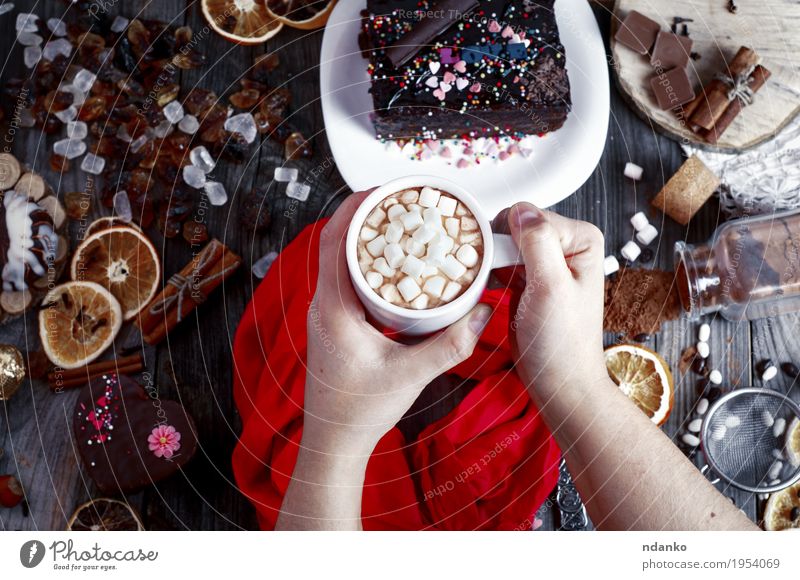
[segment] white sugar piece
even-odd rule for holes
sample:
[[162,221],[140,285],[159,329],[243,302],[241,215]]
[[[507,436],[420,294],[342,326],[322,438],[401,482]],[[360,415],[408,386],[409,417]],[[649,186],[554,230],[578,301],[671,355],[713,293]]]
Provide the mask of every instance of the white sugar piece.
[[700,442],[699,438],[694,435],[689,433],[685,433],[682,437],[682,441],[686,444],[690,446],[695,447],[699,446]]
[[379,292],[383,299],[391,303],[396,304],[400,302],[401,298],[397,288],[394,284],[386,284],[380,288]]
[[200,168],[193,165],[188,165],[183,167],[182,172],[183,181],[192,188],[200,189],[204,187],[206,183],[206,173]]
[[697,402],[696,410],[697,414],[701,416],[705,414],[709,407],[710,403],[707,398],[702,398]]
[[634,241],[630,241],[626,243],[620,251],[621,255],[628,261],[633,262],[637,260],[641,253],[641,249]]
[[423,292],[415,280],[411,276],[406,276],[397,283],[397,288],[405,301],[410,302]]
[[786,426],[786,420],[783,418],[779,418],[774,421],[773,427],[773,437],[778,438],[782,436],[785,430]]
[[722,441],[725,437],[727,433],[727,428],[724,424],[720,424],[715,426],[712,431],[711,434],[712,439],[716,441]]
[[297,181],[299,177],[299,170],[296,168],[292,168],[280,166],[275,168],[274,173],[274,180],[278,182],[288,182]]
[[634,214],[630,220],[631,223],[636,231],[639,232],[643,230],[649,224],[649,220],[644,212],[639,212]]
[[194,147],[190,152],[190,160],[191,164],[200,169],[207,174],[211,172],[215,167],[215,162],[211,155],[208,151],[205,146],[199,145],[201,146]]
[[414,278],[420,278],[422,275],[425,268],[425,262],[414,256],[409,255],[405,257],[401,269],[402,272]]
[[7,1],[2,4],[0,4],[0,15],[6,14],[7,13],[13,10],[15,6],[12,2],[7,2]]
[[425,245],[417,241],[412,238],[408,238],[405,242],[404,248],[407,253],[412,256],[419,257],[423,256],[426,250]]
[[423,187],[420,193],[418,202],[420,206],[425,207],[436,207],[438,203],[441,196],[441,192],[432,188],[428,187]]
[[184,133],[192,135],[196,133],[200,125],[198,119],[193,115],[187,114],[182,118],[178,124],[178,129]]
[[603,264],[605,277],[612,274],[617,272],[620,268],[619,262],[615,256],[611,255],[605,258]]
[[[73,120],[68,122],[66,131],[68,138],[77,140],[84,139],[88,134],[88,127],[86,123],[82,121],[77,121]],[[119,126],[124,128],[124,125]]]
[[761,415],[762,421],[765,427],[769,428],[773,427],[775,421],[773,415],[769,411],[765,409]]
[[439,275],[435,275],[427,278],[423,286],[423,292],[435,298],[439,298],[441,297],[447,282],[445,278]]
[[81,91],[85,93],[89,92],[96,81],[96,75],[86,69],[82,68],[75,74],[72,83],[72,85]]
[[450,281],[446,286],[441,295],[441,300],[445,302],[449,302],[456,298],[461,291],[462,285],[456,282]]
[[459,218],[451,217],[445,218],[445,228],[449,236],[454,239],[458,238],[460,231],[460,222]]
[[429,301],[429,297],[425,294],[421,294],[411,302],[412,308],[419,310],[423,310],[428,308]]
[[646,246],[653,242],[658,236],[659,232],[657,228],[651,224],[648,224],[644,229],[636,233],[636,238],[642,245]]
[[475,231],[479,229],[478,222],[474,219],[467,216],[461,217],[460,224],[461,230],[466,231]]
[[298,181],[290,181],[286,186],[286,195],[299,201],[306,201],[311,193],[311,186],[306,183],[301,183]]
[[131,152],[136,153],[150,140],[147,134],[142,134],[131,142]]
[[31,47],[26,47],[23,52],[23,59],[24,63],[27,68],[31,68],[35,67],[37,63],[41,60],[43,52],[42,49],[37,46],[33,46]]
[[72,139],[68,138],[66,139],[60,140],[54,143],[53,148],[53,152],[57,155],[59,155],[68,159],[74,159],[84,154],[87,149],[86,143],[84,141],[77,139]]
[[633,180],[637,181],[641,179],[643,174],[643,168],[631,162],[627,162],[624,169],[624,175],[629,178]]
[[176,100],[174,100],[165,105],[162,111],[165,117],[170,123],[175,124],[179,123],[185,115],[184,109],[181,103]]
[[402,224],[399,220],[391,221],[388,226],[384,235],[388,243],[399,243],[404,233],[404,229]]
[[403,214],[407,213],[406,209],[403,205],[398,203],[390,206],[387,211],[387,216],[390,221],[399,219]]
[[380,235],[372,240],[365,245],[368,251],[372,256],[377,258],[380,256],[382,256],[387,245],[387,241],[383,235]]
[[360,232],[359,236],[362,241],[368,242],[374,239],[378,236],[378,231],[372,228],[367,226],[363,226]]
[[457,200],[451,197],[447,196],[442,196],[439,201],[437,206],[442,216],[451,217],[455,215],[455,211],[457,206]]
[[699,418],[693,420],[688,423],[687,428],[690,432],[696,433],[700,432],[702,425],[703,420]]
[[419,196],[419,192],[415,190],[405,190],[400,196],[400,201],[404,204],[414,204],[418,202]]
[[62,55],[66,58],[70,58],[73,49],[72,44],[65,38],[60,38],[50,41],[45,44],[42,50],[42,57],[46,60],[50,61],[54,60],[57,56]]
[[456,257],[462,264],[468,268],[471,268],[477,265],[480,257],[474,247],[470,245],[462,245],[456,253]]
[[711,332],[711,328],[709,324],[705,323],[700,326],[698,333],[698,340],[702,342],[707,342],[710,338]]
[[228,195],[222,183],[208,180],[205,184],[203,188],[211,204],[215,206],[223,206],[228,200]]
[[365,223],[374,228],[378,229],[383,222],[386,216],[386,212],[380,208],[375,208],[368,216],[365,221]]
[[718,385],[722,383],[722,375],[720,371],[716,369],[715,369],[710,372],[709,377],[708,377],[710,382],[716,385]]
[[154,136],[157,138],[165,138],[173,132],[173,126],[171,122],[167,120],[164,120],[157,125],[153,131]]
[[369,271],[365,276],[367,282],[369,286],[373,289],[379,289],[383,284],[384,279],[382,275],[375,271]]
[[122,190],[115,193],[113,200],[113,206],[115,215],[123,221],[127,223],[131,223],[133,216],[130,201],[126,191]]
[[729,415],[725,421],[725,426],[729,429],[733,429],[739,427],[741,424],[741,419],[736,415]]
[[452,255],[447,255],[444,260],[441,269],[447,277],[454,281],[458,280],[468,269]]
[[83,171],[91,174],[98,175],[103,171],[106,162],[104,158],[88,152],[83,159],[80,167]]
[[253,265],[251,269],[254,276],[262,280],[267,274],[272,265],[278,256],[277,252],[272,251],[258,259]]
[[387,262],[391,268],[398,268],[402,265],[406,256],[400,245],[396,243],[388,243],[384,249],[383,254]]
[[224,124],[224,130],[240,134],[248,144],[253,143],[257,136],[257,129],[255,121],[251,113],[241,113],[227,118]]
[[59,86],[59,90],[64,92],[68,92],[72,94],[73,98],[72,104],[76,106],[82,105],[85,101],[86,97],[86,93],[78,88],[71,84],[63,84]]
[[696,349],[699,356],[704,359],[708,358],[710,355],[710,346],[707,342],[701,341],[696,344]]
[[416,211],[409,211],[406,213],[401,215],[400,218],[403,224],[405,231],[410,232],[417,230],[424,222],[420,212]]
[[427,224],[433,225],[437,227],[441,227],[441,221],[442,215],[438,207],[430,207],[424,209],[422,213],[424,222]]
[[17,42],[24,46],[39,46],[43,43],[43,38],[39,35],[34,32],[20,32],[17,36]]
[[375,270],[376,271],[385,277],[390,278],[394,277],[396,273],[395,269],[390,267],[387,262],[385,258],[381,256],[376,259],[372,265]]
[[425,224],[415,230],[412,236],[413,239],[421,243],[426,244],[428,243],[436,236],[437,232],[436,228],[428,224]]
[[114,19],[111,24],[110,29],[112,32],[119,33],[123,31],[128,27],[129,21],[128,19],[118,15]]
[[[36,32],[38,28],[37,22],[39,18],[38,15],[31,13],[20,13],[17,15],[15,27],[17,32]],[[11,4],[12,10],[13,8],[13,4]]]

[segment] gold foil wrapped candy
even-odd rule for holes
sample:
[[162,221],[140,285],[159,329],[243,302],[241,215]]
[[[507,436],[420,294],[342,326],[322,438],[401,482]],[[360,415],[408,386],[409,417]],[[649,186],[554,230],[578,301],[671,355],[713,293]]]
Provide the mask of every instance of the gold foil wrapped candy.
[[19,388],[25,378],[26,373],[23,356],[17,348],[11,345],[0,345],[0,400],[9,400]]

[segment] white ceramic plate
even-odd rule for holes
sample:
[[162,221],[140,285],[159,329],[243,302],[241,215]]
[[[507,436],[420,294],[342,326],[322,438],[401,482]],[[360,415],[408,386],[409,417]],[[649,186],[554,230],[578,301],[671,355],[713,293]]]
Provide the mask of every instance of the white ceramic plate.
[[519,201],[529,201],[541,207],[548,207],[570,196],[590,177],[600,159],[605,143],[609,117],[609,80],[603,41],[591,8],[586,0],[556,0],[555,7],[561,40],[565,48],[573,108],[562,128],[536,141],[530,157],[516,155],[504,161],[490,161],[461,170],[440,158],[418,161],[405,158],[376,139],[370,118],[373,108],[367,64],[358,47],[363,0],[342,0],[336,6],[325,29],[321,55],[321,100],[328,140],[340,173],[352,190],[363,190],[406,175],[432,174],[452,180],[473,193],[490,216]]

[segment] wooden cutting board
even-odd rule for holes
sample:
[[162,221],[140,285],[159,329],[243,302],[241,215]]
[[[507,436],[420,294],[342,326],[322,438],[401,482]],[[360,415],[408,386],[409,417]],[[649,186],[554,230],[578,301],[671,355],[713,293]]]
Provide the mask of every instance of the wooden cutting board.
[[[681,0],[666,2],[655,0],[616,0],[610,42],[616,81],[621,91],[639,116],[653,121],[657,128],[677,140],[692,143],[711,150],[739,152],[770,139],[800,111],[800,3],[795,0],[737,0],[737,13],[732,15],[727,8],[728,0]],[[689,130],[673,112],[661,110],[657,105],[648,82],[655,74],[647,58],[615,42],[613,37],[620,23],[631,10],[637,10],[660,24],[668,32],[675,16],[694,19],[688,25],[689,34],[694,43],[692,48],[701,58],[689,62],[689,73],[697,92],[718,72],[724,70],[724,62],[729,61],[741,46],[750,46],[763,58],[762,64],[772,72],[772,77],[756,95],[755,102],[744,109],[723,135],[716,146],[709,145]]]

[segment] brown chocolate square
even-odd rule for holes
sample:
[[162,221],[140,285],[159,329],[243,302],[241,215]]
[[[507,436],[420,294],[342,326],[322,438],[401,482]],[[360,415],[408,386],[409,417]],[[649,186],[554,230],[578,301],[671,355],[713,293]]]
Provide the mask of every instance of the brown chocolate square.
[[659,31],[652,52],[651,61],[651,65],[662,70],[668,70],[677,67],[685,68],[688,63],[693,42],[689,37],[679,35],[669,32]]
[[692,101],[695,97],[694,89],[685,68],[678,67],[656,76],[651,79],[650,83],[656,99],[660,108],[667,110],[673,109]]
[[616,41],[643,55],[648,53],[648,52],[655,42],[657,35],[661,28],[659,24],[635,10],[631,10],[627,16],[621,24],[615,36]]

